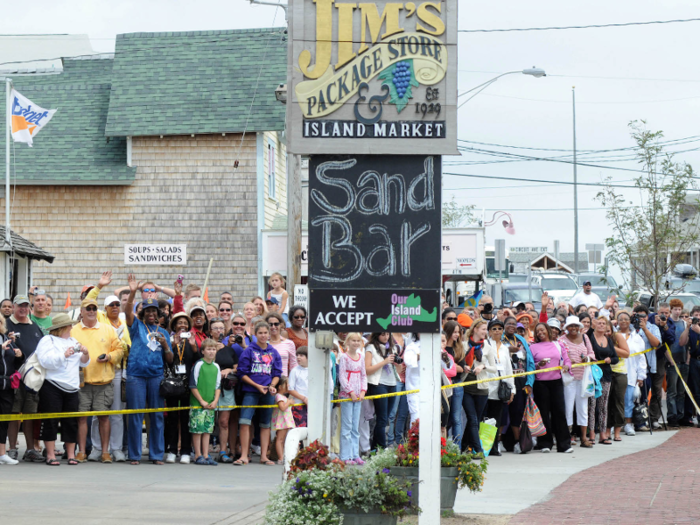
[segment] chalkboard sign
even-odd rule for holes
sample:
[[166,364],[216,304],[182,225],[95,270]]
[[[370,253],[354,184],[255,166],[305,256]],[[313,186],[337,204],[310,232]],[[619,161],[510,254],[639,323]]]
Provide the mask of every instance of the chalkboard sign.
[[437,329],[438,323],[431,309],[424,314],[426,303],[435,304],[437,317],[441,282],[441,158],[437,156],[362,156],[312,156],[309,165],[309,283],[312,313],[310,325],[312,329],[334,329],[326,321],[325,313],[341,309],[334,302],[340,300],[347,304],[354,292],[376,291],[381,300],[373,304],[378,310],[370,312],[373,305],[371,293],[354,294],[362,299],[364,312],[373,314],[359,319],[352,315],[342,319],[358,321],[339,325],[336,330],[384,331],[376,320],[390,316],[392,306],[399,307],[410,299],[413,309],[409,315],[412,321],[430,323]]

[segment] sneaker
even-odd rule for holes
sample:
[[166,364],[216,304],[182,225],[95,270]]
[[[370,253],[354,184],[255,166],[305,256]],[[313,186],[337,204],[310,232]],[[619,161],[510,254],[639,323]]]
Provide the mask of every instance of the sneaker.
[[630,423],[629,423],[624,426],[624,431],[627,436],[635,436],[636,434],[633,425]]
[[260,456],[261,454],[261,448],[260,446],[252,445],[251,448],[254,455]]
[[103,463],[107,464],[111,464],[112,462],[112,457],[110,453],[107,452],[102,454],[101,455],[100,461]]
[[150,452],[148,447],[143,447],[142,450],[142,455],[146,456],[150,456],[149,455]]
[[175,463],[176,459],[176,455],[172,453],[167,453],[165,456],[165,463],[169,463],[171,464]]
[[657,422],[653,422],[652,426],[653,430],[660,430],[662,428],[661,424]]
[[75,458],[78,463],[85,463],[87,460],[87,456],[85,453],[81,452],[81,453],[76,454]]
[[198,465],[208,465],[208,460],[202,456],[200,456],[195,460],[195,464]]
[[514,446],[513,453],[516,454],[522,454],[522,452],[521,447],[519,443],[516,443]]
[[642,426],[635,430],[643,432],[647,432],[649,431],[649,427],[645,425],[643,426]]
[[19,456],[18,449],[11,449],[9,450],[8,450],[6,455],[8,455],[11,459],[16,460],[18,459],[18,454]]
[[29,462],[35,462],[33,461],[43,462],[45,461],[40,451],[38,451],[35,449],[31,449],[24,453],[23,460]]
[[[569,448],[562,453],[570,454],[568,453],[572,453],[574,452],[573,448],[569,447],[571,448]],[[543,451],[544,453],[544,448]]]
[[125,462],[126,460],[126,456],[123,451],[119,450],[115,450],[113,453],[115,463],[116,462]]
[[545,447],[540,450],[542,454],[543,453],[550,453],[552,449]]
[[102,450],[97,448],[93,447],[90,453],[87,458],[87,460],[91,462],[95,462],[100,461],[102,454]]
[[222,463],[231,463],[234,461],[226,451],[219,453],[219,456],[218,461]]
[[344,462],[347,465],[355,465],[357,464],[355,460],[353,459],[351,459]]
[[355,458],[355,464],[361,466],[365,464],[365,461],[360,458]]
[[185,454],[181,456],[180,461],[181,464],[190,464],[191,460],[190,455],[186,454]]
[[499,441],[498,444],[498,450],[501,454],[507,451],[505,447],[501,441]]
[[19,463],[19,461],[10,457],[7,453],[1,456],[0,457],[0,464],[7,465],[15,465]]
[[207,464],[211,466],[218,466],[218,462],[215,460],[210,456],[208,456],[207,460]]

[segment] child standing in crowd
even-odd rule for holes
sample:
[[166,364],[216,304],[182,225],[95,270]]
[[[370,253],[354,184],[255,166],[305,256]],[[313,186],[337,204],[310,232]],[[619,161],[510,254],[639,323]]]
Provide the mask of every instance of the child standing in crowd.
[[277,393],[275,396],[275,402],[278,408],[273,409],[272,420],[274,428],[276,431],[276,448],[278,459],[277,464],[281,465],[284,464],[284,447],[287,435],[289,429],[295,428],[295,424],[292,412],[292,404],[294,404],[294,398],[288,398],[289,391],[288,388],[288,379],[282,375],[277,387]]
[[293,405],[304,403],[304,406],[296,406],[292,407],[292,412],[296,427],[307,427],[308,385],[308,347],[304,346],[296,350],[297,366],[291,372],[289,376],[289,391],[293,398]]
[[217,344],[213,339],[206,339],[201,345],[202,359],[195,364],[190,379],[191,398],[190,402],[191,406],[201,405],[201,409],[190,409],[190,430],[195,451],[196,460],[195,465],[219,465],[216,461],[209,456],[209,439],[214,427],[215,414],[214,409],[219,401],[221,374],[220,368],[214,361],[216,356]]
[[362,335],[358,333],[349,333],[345,340],[346,352],[341,355],[339,361],[340,399],[351,398],[350,402],[341,402],[341,430],[340,459],[347,464],[356,465],[363,465],[364,461],[360,458],[359,449],[359,427],[362,403],[367,389],[367,379],[365,367],[365,361],[359,353],[362,343]]
[[288,293],[285,289],[285,279],[280,273],[274,272],[268,281],[268,285],[273,289],[267,293],[267,299],[276,299],[279,305],[276,311],[283,315],[284,319],[288,324]]

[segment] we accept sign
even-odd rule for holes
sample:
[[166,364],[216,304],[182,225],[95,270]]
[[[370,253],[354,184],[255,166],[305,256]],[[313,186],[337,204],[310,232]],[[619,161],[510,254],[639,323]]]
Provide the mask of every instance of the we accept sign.
[[289,76],[288,94],[289,150],[298,154],[339,153],[398,154],[407,153],[456,154],[457,40],[457,1],[405,2],[376,1],[359,3],[330,0],[293,0],[290,21]]

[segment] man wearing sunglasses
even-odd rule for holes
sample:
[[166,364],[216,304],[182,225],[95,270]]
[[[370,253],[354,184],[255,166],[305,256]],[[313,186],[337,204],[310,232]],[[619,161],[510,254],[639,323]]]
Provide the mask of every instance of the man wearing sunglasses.
[[[90,356],[90,361],[88,366],[84,368],[84,385],[80,390],[79,412],[86,412],[111,410],[114,398],[114,389],[112,382],[115,376],[115,365],[121,362],[123,351],[122,345],[113,327],[107,323],[99,323],[98,318],[98,308],[96,299],[87,298],[81,302],[81,322],[75,325],[71,331],[71,336],[87,348]],[[84,462],[88,459],[85,453],[88,428],[87,423],[87,417],[79,417],[78,422],[78,441],[80,452],[76,456],[77,462]],[[98,416],[100,438],[102,443],[110,443],[110,423],[109,416]],[[103,451],[99,459],[104,463],[112,463],[112,458],[108,451]],[[93,456],[99,453],[97,448],[93,446]]]
[[[120,316],[122,309],[122,300],[115,295],[109,295],[104,301],[104,310],[97,310],[97,319],[99,323],[105,323],[113,327],[121,343],[123,351],[122,359],[114,367],[114,377],[112,381],[113,399],[111,410],[121,410],[126,408],[126,403],[121,400],[121,389],[122,377],[131,344],[131,340],[124,316]],[[120,415],[109,416],[110,430],[109,448],[116,462],[126,462],[126,456],[123,450],[124,426],[124,417]],[[102,453],[102,443],[100,435],[98,419],[93,417],[90,433],[93,448],[88,460],[97,461],[101,459]],[[87,294],[87,298],[97,301],[101,291],[111,284],[112,272],[107,270],[101,276],[96,287],[92,288]]]

